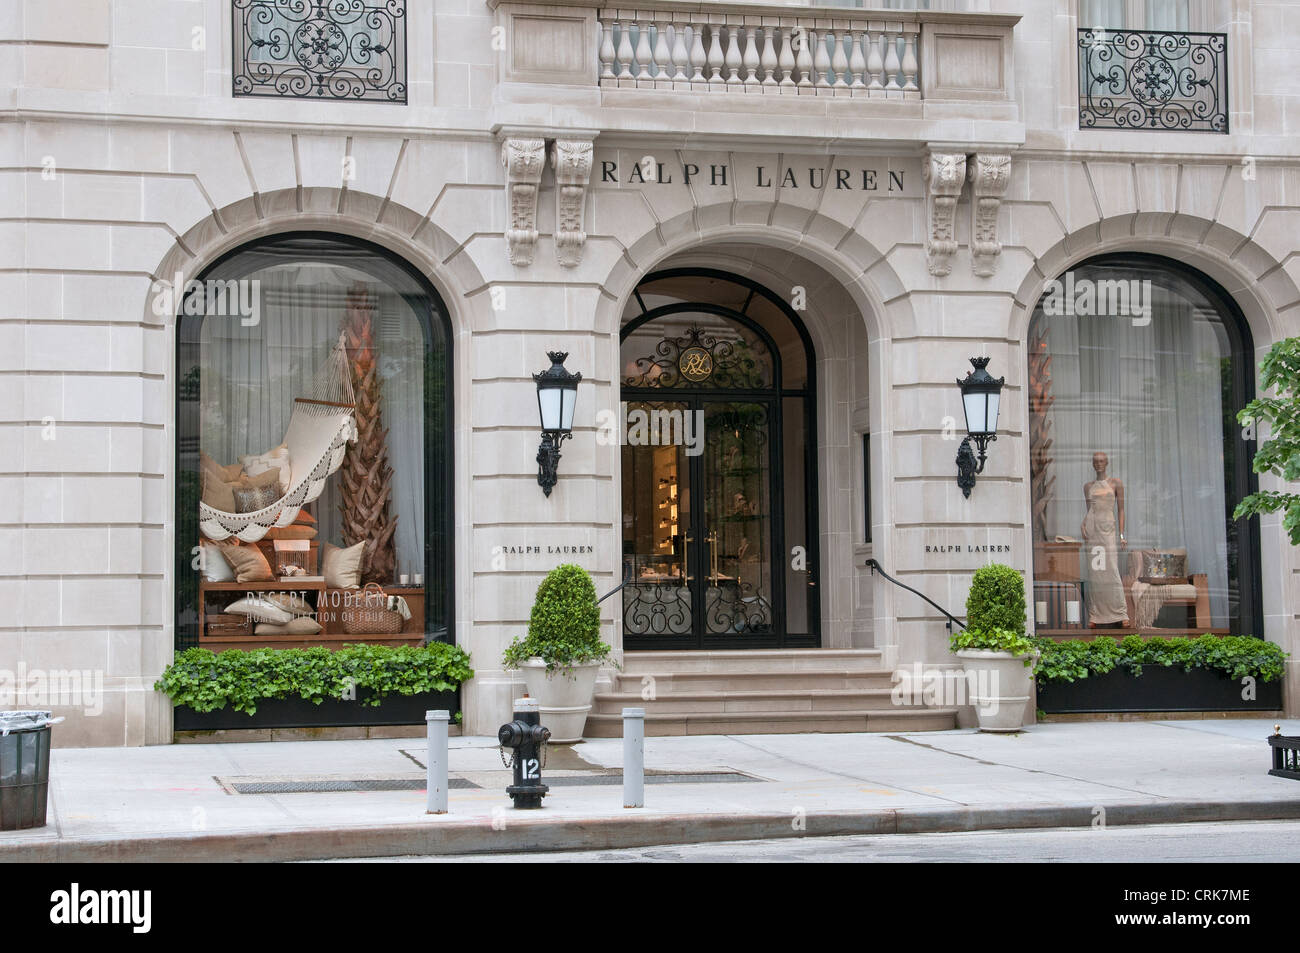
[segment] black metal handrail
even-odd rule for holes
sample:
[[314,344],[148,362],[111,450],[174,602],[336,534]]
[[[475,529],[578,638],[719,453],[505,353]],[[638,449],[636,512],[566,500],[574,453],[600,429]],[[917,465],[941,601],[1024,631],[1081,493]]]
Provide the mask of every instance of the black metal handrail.
[[912,587],[899,581],[886,572],[873,557],[866,560],[866,565],[872,569],[873,573],[878,572],[892,583],[918,596],[941,613],[950,621],[945,624],[950,634],[954,624],[965,630],[966,626],[961,620],[954,616],[923,593]]
[[625,562],[622,580],[619,585],[602,596],[597,601],[597,605],[621,590],[633,581],[633,569],[630,563]]

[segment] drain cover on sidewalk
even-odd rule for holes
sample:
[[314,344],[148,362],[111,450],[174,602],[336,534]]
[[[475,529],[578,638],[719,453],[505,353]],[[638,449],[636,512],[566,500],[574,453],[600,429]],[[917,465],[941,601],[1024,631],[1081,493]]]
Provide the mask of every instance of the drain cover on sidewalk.
[[[249,795],[266,795],[320,793],[412,791],[425,789],[426,778],[395,777],[363,778],[314,777],[273,777],[269,778],[243,777],[228,778],[214,777],[218,785],[228,794]],[[760,782],[766,779],[734,771],[715,772],[646,774],[645,784],[710,784],[744,782]],[[552,787],[617,786],[622,784],[621,773],[547,774],[544,782]],[[473,777],[449,777],[449,789],[480,789],[497,787],[509,783],[509,773],[502,771],[490,772],[465,772]]]
[[[265,779],[242,778],[226,779],[218,777],[214,779],[229,794],[280,794],[401,791],[425,790],[426,778],[381,778],[359,779],[337,778],[287,778]],[[476,789],[480,786],[464,778],[450,778],[448,787],[454,789]]]
[[[709,784],[739,782],[757,782],[763,779],[736,772],[716,772],[712,773],[658,774],[647,773],[644,778],[645,784]],[[622,775],[618,774],[610,774],[545,776],[544,780],[549,786],[569,786],[622,785]]]

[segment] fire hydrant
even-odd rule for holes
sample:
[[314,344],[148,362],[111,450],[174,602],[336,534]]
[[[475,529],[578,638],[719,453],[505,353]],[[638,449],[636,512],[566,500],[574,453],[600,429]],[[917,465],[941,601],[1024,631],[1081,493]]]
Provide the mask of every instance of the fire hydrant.
[[[542,799],[550,790],[542,781],[544,746],[550,737],[550,730],[540,725],[540,707],[536,699],[526,696],[514,701],[514,720],[500,727],[498,734],[503,763],[508,767],[513,767],[513,783],[505,790],[513,800],[515,809],[542,808]],[[511,760],[507,762],[505,752],[507,747],[513,750]]]

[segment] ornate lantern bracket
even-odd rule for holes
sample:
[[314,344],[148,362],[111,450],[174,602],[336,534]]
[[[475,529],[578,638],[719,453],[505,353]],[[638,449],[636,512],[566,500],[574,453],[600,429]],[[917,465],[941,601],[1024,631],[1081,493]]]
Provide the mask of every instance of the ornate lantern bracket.
[[542,436],[536,459],[538,466],[538,483],[548,498],[557,481],[560,447],[563,441],[572,437],[572,432],[577,386],[583,376],[579,373],[570,373],[563,365],[569,353],[556,351],[547,353],[552,363],[547,370],[533,375],[537,388],[539,412]]

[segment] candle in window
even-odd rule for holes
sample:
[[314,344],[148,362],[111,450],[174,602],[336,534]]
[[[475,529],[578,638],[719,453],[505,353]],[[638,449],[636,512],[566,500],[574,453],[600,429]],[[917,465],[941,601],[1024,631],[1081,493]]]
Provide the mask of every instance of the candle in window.
[[1080,624],[1081,620],[1080,607],[1080,602],[1076,601],[1067,601],[1066,606],[1066,611],[1067,623],[1073,625]]
[[1045,601],[1036,601],[1035,606],[1035,619],[1037,624],[1046,624],[1048,620],[1048,603]]

